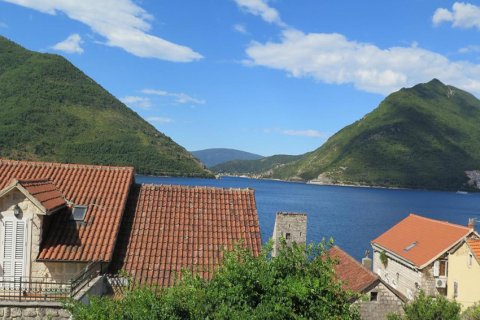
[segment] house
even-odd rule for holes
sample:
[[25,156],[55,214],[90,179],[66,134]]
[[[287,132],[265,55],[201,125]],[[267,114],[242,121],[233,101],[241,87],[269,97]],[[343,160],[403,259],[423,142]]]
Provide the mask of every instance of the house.
[[222,252],[240,241],[255,254],[259,252],[261,241],[254,194],[253,190],[207,188],[135,184],[134,168],[4,160],[0,159],[0,299],[40,300],[47,301],[68,297],[81,298],[92,285],[92,281],[99,285],[103,283],[102,276],[108,269],[118,271],[122,269],[128,272],[141,283],[170,286],[182,268],[189,268],[206,277],[210,276],[213,269],[221,262]]
[[429,295],[441,294],[446,296],[449,291],[454,289],[448,284],[451,273],[451,268],[449,264],[450,252],[454,251],[463,243],[469,239],[479,237],[472,226],[463,226],[411,214],[371,242],[373,250],[373,270],[386,283],[400,292],[411,300],[420,289]]
[[135,185],[130,195],[111,269],[114,274],[122,270],[133,276],[138,283],[165,287],[173,285],[182,270],[194,271],[206,278],[210,278],[215,268],[221,261],[224,250],[233,248],[235,244],[241,243],[252,250],[256,256],[261,250],[261,240],[254,191],[250,189],[222,189],[218,188],[162,185]]
[[461,303],[464,308],[466,308],[480,301],[480,239],[468,239],[449,252],[448,261],[447,298],[454,299]]
[[282,239],[284,240],[286,245],[291,245],[294,243],[301,245],[306,245],[307,221],[307,215],[304,213],[282,212],[278,212],[276,216],[272,238],[274,243],[273,244],[272,256],[277,256],[278,252],[280,248]]
[[334,268],[337,279],[341,281],[343,289],[360,294],[360,298],[351,302],[359,308],[359,311],[362,319],[375,320],[381,320],[386,319],[388,314],[393,313],[403,313],[402,305],[407,301],[406,297],[386,283],[381,278],[366,267],[357,261],[347,253],[337,246],[334,246],[327,251],[329,255],[334,261]]

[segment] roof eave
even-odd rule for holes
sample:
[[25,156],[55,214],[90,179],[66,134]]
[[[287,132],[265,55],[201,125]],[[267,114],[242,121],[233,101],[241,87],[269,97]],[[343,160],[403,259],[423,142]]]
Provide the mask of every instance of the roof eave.
[[402,261],[407,264],[409,264],[412,268],[416,269],[420,269],[420,267],[413,262],[407,259],[388,249],[382,246],[377,243],[372,242],[371,244],[373,248],[375,246],[382,250],[383,250],[392,256]]

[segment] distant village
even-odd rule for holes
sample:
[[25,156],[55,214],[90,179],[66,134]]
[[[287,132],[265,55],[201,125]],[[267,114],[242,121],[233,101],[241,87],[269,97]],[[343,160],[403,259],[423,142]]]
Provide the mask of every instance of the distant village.
[[[127,274],[140,284],[168,287],[174,285],[176,277],[184,270],[194,271],[206,279],[210,278],[215,267],[221,263],[223,250],[241,242],[255,255],[259,254],[262,244],[254,190],[164,185],[141,185],[135,183],[134,169],[130,167],[118,167],[4,160],[0,160],[0,317],[70,319],[60,300],[69,298],[88,303],[90,295],[116,295],[131,284]],[[327,252],[336,262],[334,266],[336,276],[345,290],[361,293],[361,298],[350,302],[357,306],[363,319],[385,319],[388,314],[399,311],[421,291],[430,296],[440,295],[459,302],[465,309],[480,300],[480,236],[475,230],[475,220],[471,219],[463,226],[406,213],[406,217],[371,241],[371,252],[367,251],[361,262],[357,261],[338,246],[331,247]],[[278,212],[272,237],[274,242],[272,255],[276,256],[281,238],[288,244],[306,244],[308,215],[303,213]]]

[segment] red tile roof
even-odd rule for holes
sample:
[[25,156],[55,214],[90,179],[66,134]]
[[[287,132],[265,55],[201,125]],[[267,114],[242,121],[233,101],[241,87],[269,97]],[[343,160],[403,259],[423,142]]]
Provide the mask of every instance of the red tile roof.
[[57,212],[50,217],[51,221],[43,242],[38,259],[56,261],[90,261],[97,260],[110,261],[114,250],[115,243],[129,190],[133,180],[134,169],[130,167],[114,167],[36,162],[0,160],[0,191],[13,179],[22,180],[47,179],[51,181],[65,197],[70,202],[81,205],[87,205],[88,209],[85,219],[85,224],[77,224],[70,220],[70,209],[65,209]]
[[199,187],[156,185],[136,186],[130,197],[118,240],[118,244],[113,262],[113,272],[123,270],[135,277],[137,281],[143,284],[156,284],[160,286],[168,286],[174,284],[175,276],[184,268],[193,270],[206,278],[210,277],[214,267],[221,262],[223,248],[232,248],[234,244],[241,240],[254,254],[258,254],[261,247],[261,240],[254,191],[247,189],[226,189]]
[[476,257],[480,264],[480,240],[478,239],[469,239],[468,238],[467,243],[473,253]]
[[61,192],[57,188],[51,180],[45,179],[34,179],[30,180],[15,180],[15,183],[18,183],[22,187],[32,196],[45,208],[47,212],[52,212],[61,208],[65,206],[66,202]]
[[379,277],[365,267],[344,251],[337,246],[328,249],[328,253],[331,258],[336,260],[337,263],[334,268],[337,278],[342,282],[342,286],[344,290],[350,290],[355,292],[362,293],[367,289],[378,281]]
[[413,214],[410,215],[374,240],[372,242],[373,245],[377,245],[408,261],[417,267],[422,268],[426,266],[468,235],[473,232],[473,229],[463,226],[427,218]]

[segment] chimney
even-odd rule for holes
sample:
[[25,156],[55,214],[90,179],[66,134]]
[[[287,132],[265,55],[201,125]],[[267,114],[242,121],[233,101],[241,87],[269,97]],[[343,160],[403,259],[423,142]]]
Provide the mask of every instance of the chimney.
[[470,218],[468,219],[468,223],[467,227],[473,229],[475,228],[476,220],[475,218]]
[[306,245],[306,239],[307,215],[302,213],[296,213],[278,212],[276,215],[275,224],[273,232],[273,247],[272,256],[276,256],[280,246],[280,239],[284,239],[287,245],[294,243]]
[[369,256],[369,250],[366,250],[365,252],[365,256],[366,257],[362,258],[362,265],[366,268],[371,271],[372,269],[372,260]]

